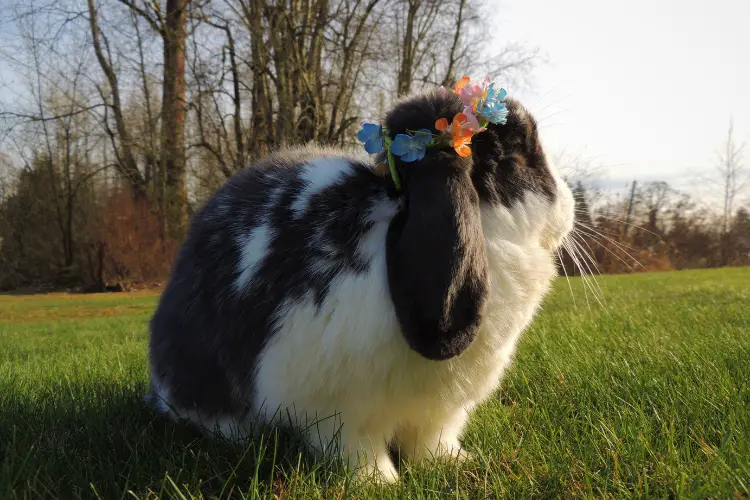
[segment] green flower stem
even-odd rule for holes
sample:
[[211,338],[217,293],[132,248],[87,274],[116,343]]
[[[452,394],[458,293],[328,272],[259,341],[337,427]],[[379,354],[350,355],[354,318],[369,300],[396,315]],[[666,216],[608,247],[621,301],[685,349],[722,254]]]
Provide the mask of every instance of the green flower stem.
[[391,138],[386,135],[384,138],[384,140],[387,152],[387,159],[391,176],[395,185],[397,190],[401,190],[401,185],[399,177],[396,168],[394,157],[391,151]]

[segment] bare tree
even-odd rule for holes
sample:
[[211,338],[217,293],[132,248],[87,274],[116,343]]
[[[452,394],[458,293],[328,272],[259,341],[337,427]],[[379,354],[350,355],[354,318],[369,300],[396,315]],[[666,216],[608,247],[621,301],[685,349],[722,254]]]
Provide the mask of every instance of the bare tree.
[[742,153],[746,143],[738,145],[733,136],[734,128],[732,119],[730,120],[726,143],[723,150],[719,155],[719,161],[716,168],[722,187],[723,201],[722,224],[722,252],[721,261],[723,266],[729,262],[729,249],[732,245],[731,237],[732,233],[732,225],[736,199],[750,184],[750,176],[748,176],[744,166]]
[[[157,3],[144,1],[142,6],[135,0],[118,0],[144,19],[163,40],[163,65],[160,166],[156,181],[156,190],[160,205],[164,226],[178,239],[184,232],[187,221],[187,197],[185,135],[186,85],[186,53],[188,8],[190,4],[190,0],[167,0],[165,12]],[[88,0],[90,5],[95,0]]]
[[460,55],[459,53],[462,30],[464,24],[466,0],[460,0],[459,2],[456,20],[456,25],[450,50],[448,59],[448,63],[441,85],[447,87],[457,80],[455,73],[457,64],[458,64]]
[[660,181],[645,183],[636,192],[636,203],[645,211],[646,227],[651,233],[658,233],[661,231],[660,226],[664,214],[676,191],[670,187],[668,183]]
[[627,198],[625,213],[625,218],[621,233],[623,239],[627,238],[628,233],[631,223],[635,201],[637,181],[633,179],[632,183],[629,196]]
[[[112,109],[116,131],[110,128],[108,118],[108,112],[104,111],[103,124],[110,138],[115,155],[118,159],[117,164],[120,172],[128,182],[135,196],[144,198],[147,194],[145,178],[139,169],[134,153],[133,142],[130,131],[125,119],[118,75],[112,63],[112,54],[108,38],[101,32],[95,0],[87,0],[89,20],[92,41],[98,62],[107,80],[109,92],[105,92],[101,86],[97,86],[103,101],[108,104],[106,110]],[[109,100],[107,94],[111,95]]]
[[750,178],[747,175],[743,163],[743,151],[745,143],[738,145],[733,136],[734,128],[732,119],[730,121],[726,142],[723,150],[719,155],[719,161],[717,167],[717,171],[722,184],[723,198],[722,233],[726,234],[731,231],[732,221],[736,199],[748,186]]

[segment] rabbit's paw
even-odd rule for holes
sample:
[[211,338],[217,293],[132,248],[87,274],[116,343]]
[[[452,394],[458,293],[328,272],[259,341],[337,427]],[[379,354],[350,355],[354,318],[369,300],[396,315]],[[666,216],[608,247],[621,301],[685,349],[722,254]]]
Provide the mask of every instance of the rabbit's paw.
[[471,458],[471,454],[464,449],[459,439],[459,434],[451,428],[430,428],[430,426],[420,426],[403,429],[397,433],[396,440],[399,450],[407,456],[410,460],[417,461],[432,459],[443,461],[454,461],[463,462]]

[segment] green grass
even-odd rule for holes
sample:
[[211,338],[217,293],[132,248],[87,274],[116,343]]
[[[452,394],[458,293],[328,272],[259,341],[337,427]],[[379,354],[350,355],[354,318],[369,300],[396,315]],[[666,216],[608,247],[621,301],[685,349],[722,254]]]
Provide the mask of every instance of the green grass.
[[603,308],[590,297],[588,308],[580,281],[572,280],[576,307],[564,279],[559,281],[522,343],[497,397],[484,405],[475,413],[465,438],[475,458],[462,466],[404,465],[401,483],[385,488],[353,482],[344,473],[306,459],[289,437],[272,435],[241,450],[197,437],[189,428],[157,420],[140,404],[147,387],[147,321],[157,298],[148,294],[0,297],[0,498],[85,497],[118,498],[265,497],[378,498],[618,497],[749,498],[750,481],[750,268],[606,277],[600,280],[606,300]]

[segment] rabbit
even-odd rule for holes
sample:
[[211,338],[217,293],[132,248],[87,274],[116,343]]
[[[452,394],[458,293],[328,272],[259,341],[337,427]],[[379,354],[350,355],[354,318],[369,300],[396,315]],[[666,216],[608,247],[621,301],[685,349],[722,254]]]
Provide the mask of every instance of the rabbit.
[[[395,448],[409,460],[467,458],[460,439],[472,409],[493,395],[513,357],[519,336],[530,323],[557,272],[554,255],[573,226],[574,204],[570,189],[544,155],[534,118],[518,101],[507,98],[507,123],[492,125],[472,138],[471,154],[464,158],[451,149],[429,148],[422,160],[407,163],[395,158],[401,189],[367,157],[308,147],[277,152],[232,176],[194,216],[150,325],[150,400],[157,411],[174,419],[191,421],[211,435],[241,442],[252,438],[257,424],[297,426],[313,453],[325,453],[332,446],[363,473],[391,483],[399,478],[388,449]],[[394,134],[425,128],[434,130],[436,120],[462,112],[463,105],[454,93],[434,91],[404,98],[386,115],[385,127]]]

